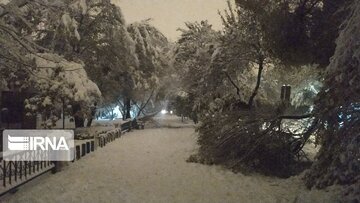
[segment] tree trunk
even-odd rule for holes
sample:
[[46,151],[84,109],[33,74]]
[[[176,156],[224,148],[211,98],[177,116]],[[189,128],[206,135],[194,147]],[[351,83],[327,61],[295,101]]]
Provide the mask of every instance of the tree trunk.
[[131,107],[131,100],[129,98],[125,98],[124,106],[125,108],[125,115],[124,120],[131,118],[131,113],[130,115]]
[[249,100],[248,104],[249,108],[252,108],[254,99],[256,96],[258,92],[260,86],[262,74],[263,68],[263,63],[264,61],[260,59],[258,64],[259,66],[257,78],[257,82],[254,90]]
[[97,103],[95,102],[93,106],[91,106],[90,111],[91,109],[90,116],[88,118],[87,127],[90,127],[94,118],[95,118],[96,114],[97,107]]
[[73,106],[73,115],[75,124],[75,128],[85,127],[84,126],[84,116],[82,115],[81,108],[80,104],[76,104],[74,105]]

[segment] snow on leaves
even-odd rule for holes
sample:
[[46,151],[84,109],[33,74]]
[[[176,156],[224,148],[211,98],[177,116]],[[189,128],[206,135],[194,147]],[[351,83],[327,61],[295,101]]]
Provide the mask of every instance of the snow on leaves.
[[26,101],[26,108],[31,111],[50,115],[46,118],[56,121],[60,116],[54,117],[62,110],[58,108],[64,104],[80,103],[89,106],[101,98],[101,93],[96,84],[90,80],[88,78],[82,62],[70,62],[58,55],[54,54],[43,53],[44,54],[29,55],[27,56],[35,61],[37,68],[36,72],[30,77],[30,82],[37,93],[35,96]]
[[[69,98],[75,101],[83,101],[91,103],[95,100],[100,98],[101,94],[100,91],[95,83],[88,79],[86,71],[84,69],[84,65],[81,61],[80,63],[68,61],[64,59],[58,55],[54,54],[39,54],[31,56],[34,58],[39,69],[34,79],[43,83],[50,86],[50,90],[57,89],[60,87],[71,87],[71,90],[64,88],[64,91],[58,92],[65,97]],[[56,78],[53,84],[52,81],[48,81],[45,79],[52,79]]]

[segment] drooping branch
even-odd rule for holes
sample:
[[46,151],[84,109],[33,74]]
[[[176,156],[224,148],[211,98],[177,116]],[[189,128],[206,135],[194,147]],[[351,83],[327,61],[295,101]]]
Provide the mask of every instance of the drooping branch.
[[36,52],[35,50],[26,43],[12,30],[4,25],[0,24],[0,29],[8,34],[24,48],[29,52],[35,54]]
[[302,136],[303,142],[301,146],[300,145],[300,150],[298,152],[305,146],[307,140],[309,140],[310,136],[315,132],[318,130],[319,123],[319,119],[314,119],[310,126],[307,130]]
[[[50,50],[38,45],[35,43],[23,37],[19,36],[16,32],[16,31],[9,27],[4,24],[0,23],[0,29],[8,34],[24,48],[25,48],[26,51],[35,55],[41,58],[52,61],[41,56],[37,53],[36,49],[51,53],[50,52]],[[36,48],[33,48],[34,47]]]
[[29,0],[16,0],[18,1],[13,1],[8,3],[8,4],[4,6],[5,10],[0,13],[0,18],[1,18],[8,14],[10,12],[5,8],[10,6],[12,7],[16,7],[20,8],[28,4],[29,2]]
[[141,105],[141,109],[140,107],[138,114],[137,115],[137,117],[139,117],[141,113],[147,105],[152,97],[155,90],[152,90],[151,94],[150,95],[145,103]]
[[143,110],[144,109],[140,109],[142,108],[137,104],[134,105],[139,109],[138,115],[137,113],[137,118],[141,112],[144,114],[145,114]]

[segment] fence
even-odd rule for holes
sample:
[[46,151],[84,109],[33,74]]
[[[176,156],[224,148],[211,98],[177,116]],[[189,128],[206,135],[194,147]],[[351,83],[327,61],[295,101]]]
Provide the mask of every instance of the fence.
[[[46,153],[43,151],[34,151],[30,152],[25,152],[16,154],[10,159],[13,161],[4,161],[1,155],[0,162],[0,197],[10,191],[14,190],[18,187],[47,172],[51,170],[55,172],[58,171],[61,166],[58,162],[42,161],[18,161],[23,156],[29,157],[34,156],[46,156]],[[94,140],[86,140],[79,144],[75,145],[75,149],[71,149],[75,155],[75,159],[72,161],[78,160],[82,157],[94,151],[98,147],[103,147],[107,144],[121,137],[123,133],[131,131],[133,129],[138,128],[139,124],[136,120],[130,121],[130,120],[120,125],[120,128],[115,129],[95,136]]]
[[44,173],[54,168],[55,164],[49,161],[23,161],[25,157],[32,158],[30,157],[40,156],[44,157],[48,155],[45,151],[27,151],[25,152],[19,153],[12,155],[7,161],[2,158],[0,160],[0,178],[1,182],[0,191],[0,196],[17,187]]

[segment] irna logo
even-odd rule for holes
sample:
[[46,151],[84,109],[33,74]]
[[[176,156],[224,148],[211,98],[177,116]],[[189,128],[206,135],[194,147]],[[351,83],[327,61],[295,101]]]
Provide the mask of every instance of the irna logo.
[[3,159],[7,161],[11,160],[34,161],[72,161],[74,158],[74,134],[73,130],[3,130]]
[[9,150],[50,150],[48,149],[55,150],[69,150],[69,147],[64,137],[56,138],[58,137],[16,137],[8,135],[8,146]]

